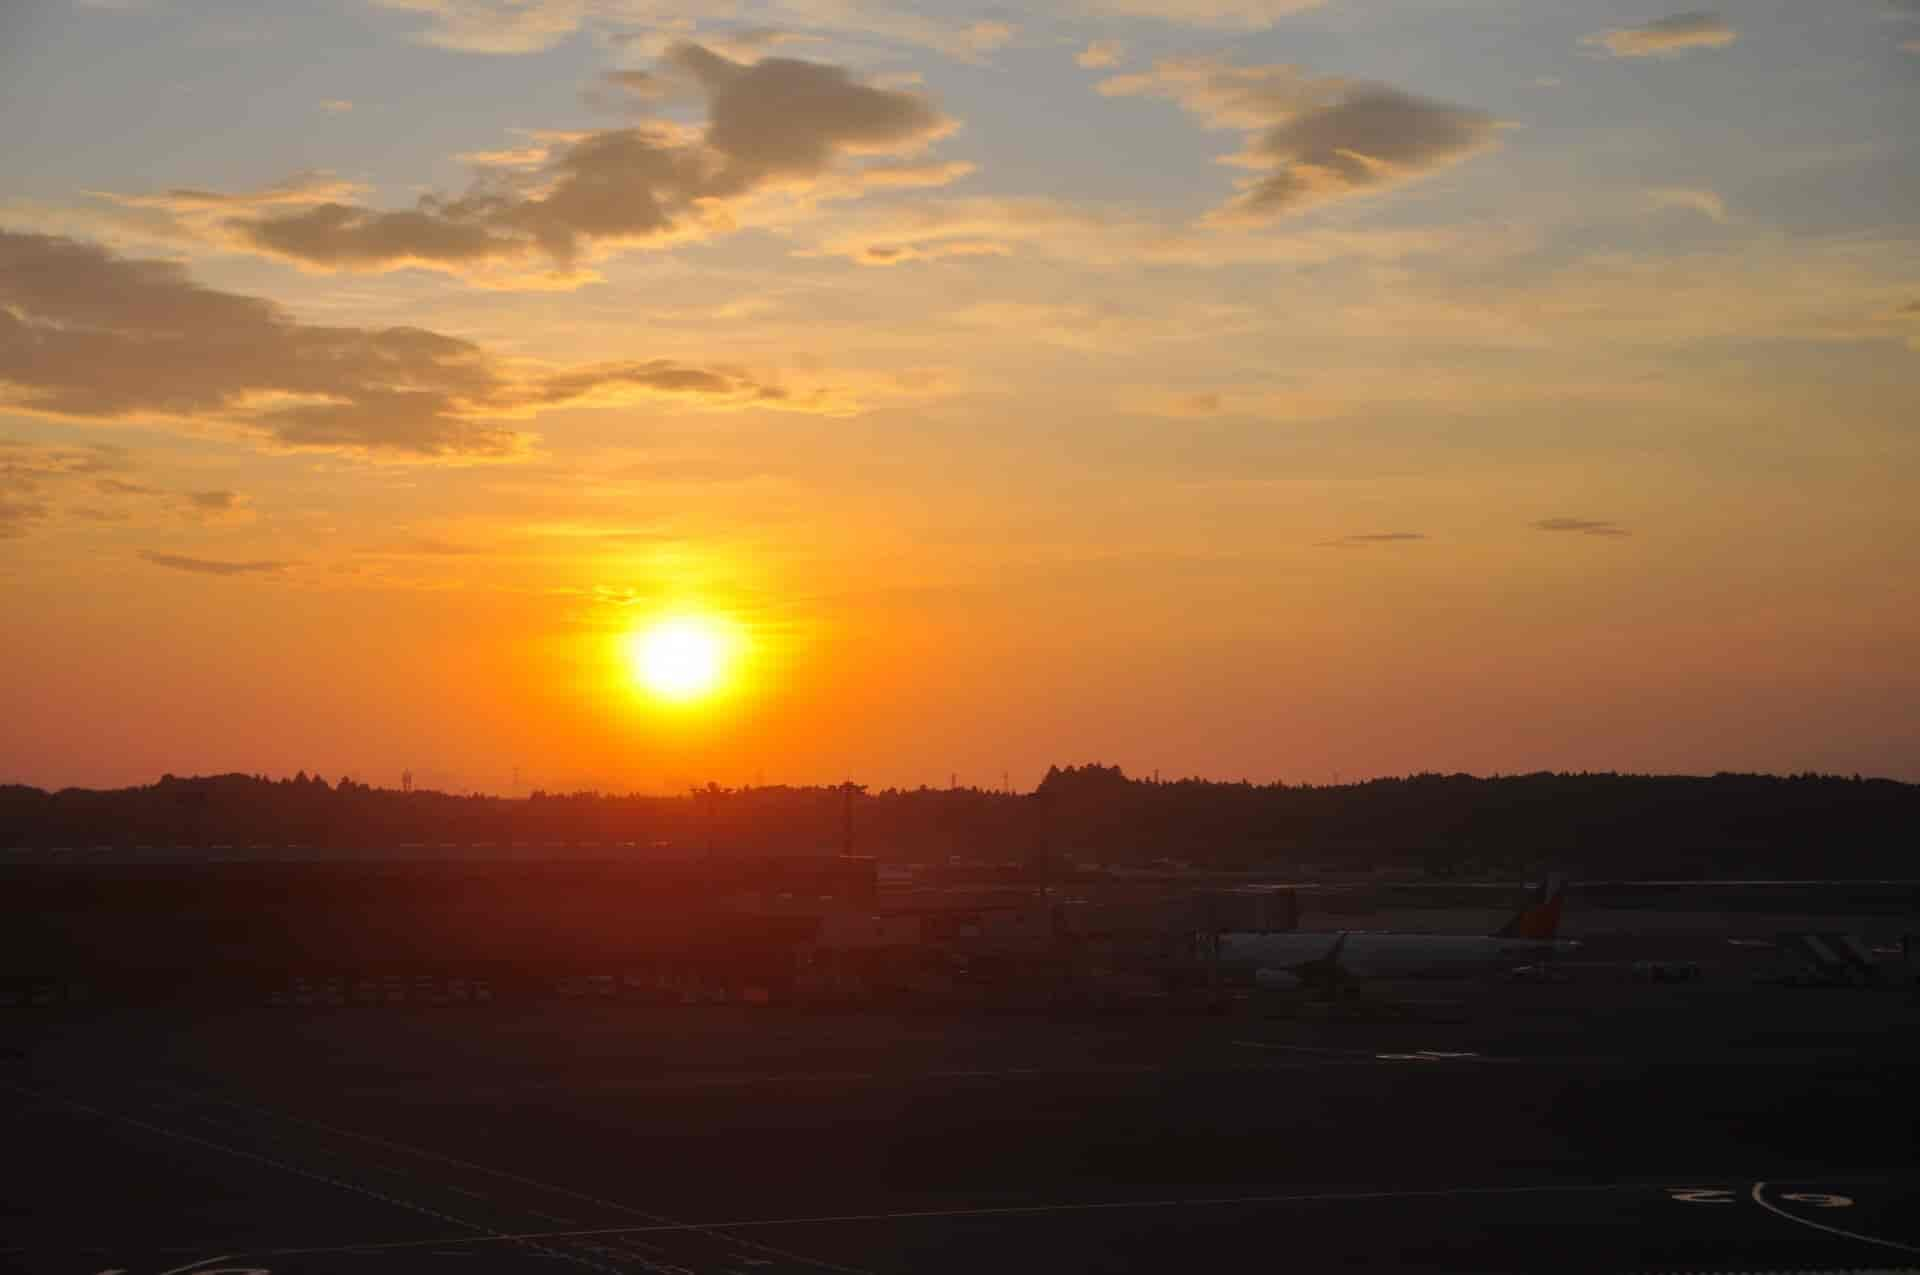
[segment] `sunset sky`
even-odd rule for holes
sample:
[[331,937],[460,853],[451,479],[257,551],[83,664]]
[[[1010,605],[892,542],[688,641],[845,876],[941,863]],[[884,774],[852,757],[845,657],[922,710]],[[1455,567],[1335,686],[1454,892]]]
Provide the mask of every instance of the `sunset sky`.
[[[1692,13],[1635,0],[1072,0],[1030,6],[781,0],[7,0],[0,33],[0,783],[115,785],[227,769],[509,792],[511,784],[657,790],[699,780],[1032,785],[1050,761],[1291,783],[1427,770],[1813,770],[1920,775],[1920,0],[1755,0]],[[688,618],[726,636],[728,665],[711,694],[653,695],[633,667],[635,633]]]

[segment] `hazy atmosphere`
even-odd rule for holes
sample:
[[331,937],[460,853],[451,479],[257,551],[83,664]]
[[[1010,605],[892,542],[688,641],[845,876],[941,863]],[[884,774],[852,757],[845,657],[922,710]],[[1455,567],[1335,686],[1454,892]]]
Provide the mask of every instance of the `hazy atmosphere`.
[[1920,779],[1920,441],[1920,7],[1908,0],[1756,0],[1693,13],[1612,0],[1116,0],[895,8],[820,0],[9,1],[0,25],[0,780],[58,787],[230,770],[444,787],[675,789],[694,781],[1034,786],[1052,761],[1307,783],[1422,770],[1832,771]]

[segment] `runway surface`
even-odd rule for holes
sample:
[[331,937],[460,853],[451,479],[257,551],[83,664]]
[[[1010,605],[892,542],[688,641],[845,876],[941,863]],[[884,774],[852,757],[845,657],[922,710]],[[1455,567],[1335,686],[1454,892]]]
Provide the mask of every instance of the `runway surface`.
[[1417,989],[1418,996],[1467,998],[1430,1022],[1308,1023],[1260,1015],[1078,1017],[825,1014],[772,1009],[543,1007],[448,1010],[117,1012],[66,1018],[16,1015],[0,1026],[0,1116],[6,1130],[0,1269],[61,1275],[574,1270],[670,1273],[1310,1270],[1453,1271],[1702,1271],[1920,1268],[1920,1013],[1908,993],[1706,986]]

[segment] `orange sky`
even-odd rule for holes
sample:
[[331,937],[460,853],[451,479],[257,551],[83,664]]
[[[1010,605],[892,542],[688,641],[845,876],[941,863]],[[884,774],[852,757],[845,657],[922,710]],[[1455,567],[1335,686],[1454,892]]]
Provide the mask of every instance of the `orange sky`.
[[[1614,2],[1499,7],[1469,23],[1451,7],[1364,0],[1114,0],[1007,15],[976,5],[692,4],[422,1],[261,7],[244,19],[34,0],[2,28],[0,215],[0,782],[107,785],[228,769],[481,789],[838,780],[1032,785],[1050,762],[1307,782],[1418,770],[1826,770],[1920,778],[1920,230],[1919,11],[1878,0],[1837,3],[1816,31],[1779,5],[1664,17]],[[721,695],[671,706],[636,687],[621,640],[661,616],[690,612],[736,625],[745,645]]]

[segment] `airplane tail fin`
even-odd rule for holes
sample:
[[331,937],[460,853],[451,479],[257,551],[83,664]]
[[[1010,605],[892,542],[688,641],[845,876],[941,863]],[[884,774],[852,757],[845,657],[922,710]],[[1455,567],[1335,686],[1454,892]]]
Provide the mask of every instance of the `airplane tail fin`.
[[1565,884],[1565,878],[1559,874],[1550,874],[1546,880],[1539,900],[1517,913],[1508,923],[1495,933],[1495,937],[1534,940],[1550,940],[1555,937],[1561,915]]

